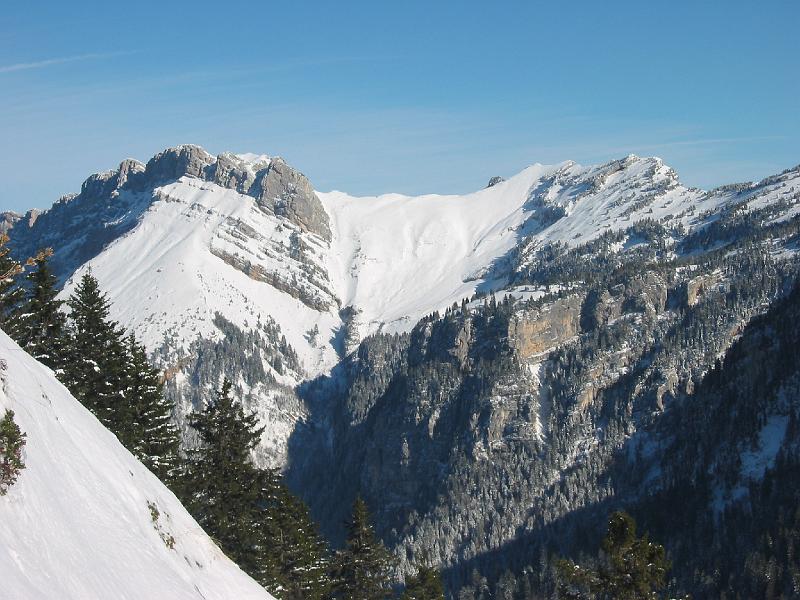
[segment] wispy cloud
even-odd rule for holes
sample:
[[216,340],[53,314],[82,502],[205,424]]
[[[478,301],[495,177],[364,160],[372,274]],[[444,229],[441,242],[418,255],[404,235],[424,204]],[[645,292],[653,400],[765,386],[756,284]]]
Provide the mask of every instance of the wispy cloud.
[[12,64],[10,65],[0,66],[0,74],[47,67],[67,63],[88,60],[113,58],[113,57],[132,54],[132,52],[115,52],[111,53],[94,53],[70,56],[52,58],[33,62]]
[[673,141],[651,144],[640,146],[641,148],[656,149],[684,146],[703,146],[743,142],[762,141],[785,139],[787,136],[779,135],[764,135],[762,136],[756,136],[712,138],[703,138],[684,140]]

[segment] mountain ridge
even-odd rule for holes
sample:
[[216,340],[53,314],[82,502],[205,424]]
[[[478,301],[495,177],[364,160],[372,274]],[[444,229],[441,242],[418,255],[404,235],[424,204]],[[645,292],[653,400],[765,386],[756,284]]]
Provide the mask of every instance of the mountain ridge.
[[[660,429],[690,404],[697,389],[750,323],[790,291],[800,272],[800,167],[754,182],[705,190],[686,187],[661,159],[629,156],[600,165],[533,165],[504,181],[467,195],[351,196],[342,192],[318,192],[293,168],[281,166],[269,185],[264,185],[272,159],[263,155],[218,159],[186,145],[154,162],[149,186],[136,164],[115,196],[117,174],[94,179],[55,216],[46,212],[10,228],[10,245],[21,259],[51,240],[64,299],[89,269],[112,299],[112,317],[137,334],[165,374],[165,388],[188,447],[194,443],[185,422],[189,412],[203,406],[223,375],[233,381],[236,396],[267,425],[254,457],[259,464],[284,468],[291,487],[305,498],[331,540],[341,539],[343,512],[357,494],[367,499],[379,532],[398,557],[399,574],[410,572],[421,558],[445,568],[452,591],[478,586],[473,567],[498,580],[503,564],[521,565],[547,589],[547,552],[571,553],[598,513],[616,502],[650,502],[663,511],[654,493],[679,494],[672,484],[682,468],[668,450],[672,432]],[[763,422],[783,424],[784,408],[767,397],[762,414],[718,433],[710,445],[729,480],[713,479],[691,501],[699,519],[714,519],[720,510],[753,500],[738,461],[753,465],[749,471],[766,478],[775,444],[743,450],[742,439],[762,439]],[[678,530],[667,540],[673,550],[691,548],[692,532]]]
[[[65,286],[63,299],[83,272],[90,268],[111,297],[113,317],[138,334],[160,366],[171,374],[182,416],[199,400],[197,394],[177,391],[200,371],[176,366],[196,361],[198,341],[225,342],[216,315],[234,327],[273,338],[261,348],[271,392],[255,381],[241,383],[241,390],[275,422],[273,437],[265,441],[265,460],[283,463],[288,432],[307,410],[292,389],[304,380],[328,371],[367,336],[378,332],[409,332],[420,318],[477,293],[503,292],[520,299],[544,294],[544,288],[512,285],[531,260],[553,243],[574,248],[636,223],[657,220],[666,230],[667,252],[674,252],[687,232],[701,229],[730,203],[760,193],[758,185],[707,192],[681,186],[676,173],[659,159],[630,156],[588,168],[571,161],[548,166],[537,163],[498,184],[464,195],[405,196],[400,193],[358,198],[341,192],[315,192],[307,178],[278,158],[262,155],[210,154],[198,146],[187,144],[160,151],[146,163],[125,159],[118,169],[87,177],[78,195],[63,198],[47,211],[27,214],[9,228],[13,253],[22,259],[47,246],[54,247],[53,268]],[[776,188],[796,174],[791,169],[762,183]],[[769,205],[777,194],[768,191],[758,197]]]

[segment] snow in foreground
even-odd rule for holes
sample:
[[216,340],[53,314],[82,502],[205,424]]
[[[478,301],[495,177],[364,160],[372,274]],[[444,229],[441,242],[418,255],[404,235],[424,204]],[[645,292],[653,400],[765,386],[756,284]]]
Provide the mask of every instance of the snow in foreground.
[[24,457],[27,466],[16,483],[0,501],[0,596],[6,600],[69,599],[264,599],[272,598],[219,550],[167,488],[141,464],[56,380],[51,371],[27,355],[4,333],[0,331],[0,357],[6,362],[0,373],[0,413],[13,409],[18,426],[28,434]]

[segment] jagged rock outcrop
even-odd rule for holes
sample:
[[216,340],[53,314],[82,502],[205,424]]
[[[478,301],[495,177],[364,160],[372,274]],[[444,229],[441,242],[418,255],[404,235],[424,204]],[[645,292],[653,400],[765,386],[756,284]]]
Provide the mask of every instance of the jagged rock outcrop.
[[198,146],[192,145],[183,145],[167,149],[157,154],[149,160],[145,168],[146,184],[150,186],[154,186],[178,179],[183,176],[203,178],[207,170],[214,162],[214,158],[207,152]]
[[24,219],[12,213],[4,213],[2,229],[11,233],[11,248],[18,257],[32,256],[42,247],[60,248],[67,239],[71,241],[66,250],[57,253],[53,260],[54,269],[63,281],[79,266],[99,253],[105,245],[135,226],[139,218],[152,202],[160,198],[158,188],[184,177],[201,179],[254,197],[262,209],[284,218],[304,231],[312,233],[327,241],[331,239],[329,218],[308,179],[279,158],[248,161],[229,153],[224,153],[215,158],[199,146],[187,144],[167,149],[155,155],[145,165],[133,159],[123,160],[117,169],[91,175],[82,183],[80,194],[64,196],[46,211],[30,211]]
[[489,180],[486,187],[489,188],[494,186],[505,181],[505,178],[504,178],[500,176],[494,176],[489,179]]
[[326,240],[331,240],[331,234],[328,216],[306,177],[288,165],[280,157],[272,160],[265,174],[260,179],[260,190],[258,198],[259,205],[273,212],[278,215],[287,217],[291,222],[300,226],[303,230],[318,234]]
[[19,220],[23,218],[22,216],[16,213],[12,212],[6,212],[1,214],[0,215],[0,233],[5,234],[9,232]]
[[145,165],[134,159],[128,159],[122,160],[117,171],[117,180],[116,187],[120,188],[127,184],[130,179],[134,179],[145,171]]
[[213,182],[223,187],[236,190],[244,194],[248,193],[256,178],[256,172],[269,166],[269,161],[265,161],[254,165],[250,167],[239,158],[232,154],[228,153],[223,153],[218,156],[212,168],[210,177]]
[[681,286],[681,299],[685,306],[690,307],[696,305],[703,295],[715,285],[720,283],[720,278],[718,274],[711,274],[699,275],[688,280]]
[[622,308],[622,313],[637,312],[644,312],[652,317],[663,312],[666,307],[668,292],[668,285],[661,276],[652,272],[648,272],[642,275],[631,278],[625,287]]

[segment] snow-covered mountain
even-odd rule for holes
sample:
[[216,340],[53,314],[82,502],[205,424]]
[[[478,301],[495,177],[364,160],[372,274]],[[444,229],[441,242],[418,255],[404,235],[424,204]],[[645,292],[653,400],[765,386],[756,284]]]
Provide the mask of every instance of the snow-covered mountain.
[[[196,391],[213,379],[204,371],[223,369],[218,361],[200,373],[198,340],[203,340],[207,355],[220,355],[207,344],[221,341],[234,330],[259,338],[247,359],[251,369],[263,368],[262,375],[239,378],[240,390],[270,424],[263,443],[263,460],[279,464],[284,460],[288,435],[307,410],[292,390],[301,382],[329,371],[358,341],[375,332],[408,332],[423,315],[441,310],[478,292],[510,293],[522,297],[540,294],[529,286],[513,287],[514,279],[539,248],[558,242],[571,248],[643,221],[656,222],[666,229],[665,246],[674,254],[685,237],[706,227],[728,209],[744,213],[783,202],[786,206],[774,218],[787,219],[799,210],[795,188],[800,181],[800,169],[791,170],[757,184],[744,184],[708,192],[683,186],[674,171],[655,158],[628,157],[599,166],[584,167],[571,162],[550,166],[534,165],[512,177],[469,195],[449,195],[356,197],[340,192],[316,193],[307,178],[280,159],[262,155],[225,153],[214,158],[199,147],[187,145],[165,150],[144,164],[127,158],[117,170],[90,176],[78,195],[63,197],[48,211],[6,216],[17,255],[29,255],[45,245],[55,249],[54,265],[65,282],[65,298],[83,273],[90,269],[114,302],[113,317],[137,333],[165,370],[183,413],[199,400]],[[631,237],[618,243],[615,251],[624,252],[639,243]]]
[[[738,586],[709,576],[696,586],[697,531],[710,531],[733,579],[752,547],[753,534],[727,549],[731,528],[718,528],[719,514],[760,510],[759,528],[773,527],[774,506],[796,506],[791,485],[773,504],[761,502],[755,488],[789,463],[797,418],[796,363],[773,367],[747,356],[765,352],[770,330],[792,335],[769,351],[793,360],[797,331],[775,325],[790,314],[780,304],[796,284],[800,270],[800,166],[755,183],[730,185],[710,191],[686,187],[660,159],[630,156],[598,166],[534,165],[505,180],[493,176],[487,188],[465,195],[355,197],[341,192],[318,192],[304,175],[278,158],[261,155],[209,154],[194,145],[165,149],[145,164],[128,159],[116,170],[91,176],[77,195],[62,198],[46,211],[3,215],[0,229],[10,231],[12,250],[22,259],[49,245],[65,298],[89,268],[113,301],[113,316],[143,339],[163,372],[177,422],[203,404],[224,373],[235,382],[236,393],[267,424],[257,456],[261,463],[286,466],[287,482],[305,498],[329,539],[336,540],[354,495],[367,500],[380,533],[407,573],[422,559],[442,566],[452,591],[476,586],[475,569],[499,581],[503,568],[526,574],[515,585],[546,585],[549,553],[586,552],[585,537],[613,506],[625,506],[645,517],[675,553],[676,576],[700,597]],[[702,528],[666,526],[677,509]],[[738,397],[716,389],[736,372]],[[721,358],[730,355],[726,376],[719,376]],[[787,423],[782,446],[779,428],[764,426]],[[700,569],[714,574],[719,565],[703,564]],[[782,387],[761,386],[773,377]]]
[[66,600],[167,598],[174,599],[270,599],[268,594],[219,550],[168,489],[138,461],[56,379],[52,372],[27,354],[0,331],[0,413],[13,409],[17,423],[27,436],[23,459],[26,465],[17,482],[0,501],[0,595],[6,600],[62,599]]

